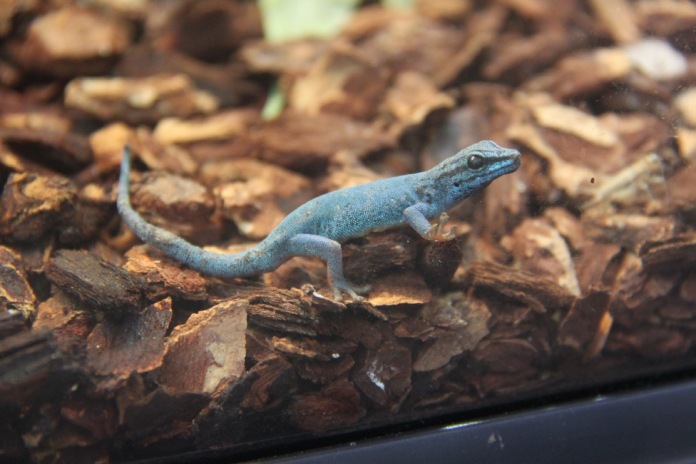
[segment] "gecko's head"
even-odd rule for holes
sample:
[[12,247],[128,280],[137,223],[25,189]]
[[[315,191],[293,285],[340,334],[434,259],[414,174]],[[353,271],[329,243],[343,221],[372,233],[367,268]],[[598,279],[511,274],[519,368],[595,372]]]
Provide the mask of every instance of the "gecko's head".
[[436,177],[438,191],[447,192],[447,204],[451,206],[459,202],[484,188],[492,181],[500,176],[516,171],[520,165],[520,151],[501,147],[492,141],[481,141],[466,148],[439,164],[432,170]]

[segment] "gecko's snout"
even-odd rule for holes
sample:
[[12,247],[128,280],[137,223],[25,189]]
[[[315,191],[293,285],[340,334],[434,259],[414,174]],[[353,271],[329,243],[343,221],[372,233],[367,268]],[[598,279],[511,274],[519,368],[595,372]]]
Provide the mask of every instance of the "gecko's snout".
[[509,155],[511,159],[511,164],[514,169],[515,170],[519,168],[521,164],[521,155],[519,151],[514,149],[510,149],[510,151]]
[[498,164],[497,175],[501,175],[513,172],[519,168],[521,164],[521,155],[519,151],[515,149],[504,149],[497,158],[496,164]]

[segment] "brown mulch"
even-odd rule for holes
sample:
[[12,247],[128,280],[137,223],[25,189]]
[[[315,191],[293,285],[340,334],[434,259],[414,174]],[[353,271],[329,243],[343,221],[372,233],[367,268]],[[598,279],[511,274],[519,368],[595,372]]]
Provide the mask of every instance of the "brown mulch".
[[[675,0],[576,0],[418,1],[415,11],[387,10],[372,4],[361,8],[336,38],[273,43],[263,41],[260,14],[254,1],[205,0],[161,2],[1,2],[0,25],[0,417],[0,462],[112,462],[310,435],[325,434],[479,407],[696,367],[696,4]],[[449,213],[458,238],[448,243],[427,243],[406,227],[372,234],[343,244],[346,278],[366,289],[364,302],[333,302],[322,262],[298,257],[262,277],[221,280],[193,272],[140,241],[121,223],[114,204],[122,145],[131,144],[136,157],[131,199],[148,221],[218,252],[237,252],[261,240],[294,208],[320,193],[428,168],[482,138],[522,150],[522,166]],[[288,102],[279,118],[263,120],[261,110],[275,77]]]

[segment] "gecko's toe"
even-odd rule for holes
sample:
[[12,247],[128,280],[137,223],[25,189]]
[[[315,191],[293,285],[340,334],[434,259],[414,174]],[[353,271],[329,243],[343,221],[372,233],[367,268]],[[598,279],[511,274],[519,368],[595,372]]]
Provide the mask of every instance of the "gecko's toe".
[[333,287],[334,299],[339,302],[343,301],[343,293],[348,295],[352,301],[362,301],[365,299],[357,293],[356,290],[360,292],[365,292],[369,290],[369,286],[356,286],[346,283],[345,285],[335,286]]
[[447,241],[454,240],[456,237],[456,226],[453,226],[449,231],[445,233],[441,233],[438,237],[438,241]]
[[444,229],[446,223],[449,218],[445,213],[443,213],[437,223],[431,226],[427,238],[432,241],[444,242],[452,240],[456,238],[456,226],[453,226],[449,231],[445,232]]

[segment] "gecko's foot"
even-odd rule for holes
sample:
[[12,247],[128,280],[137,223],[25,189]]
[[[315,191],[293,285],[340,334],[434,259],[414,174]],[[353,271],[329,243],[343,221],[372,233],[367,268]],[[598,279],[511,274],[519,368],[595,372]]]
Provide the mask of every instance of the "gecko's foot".
[[342,284],[334,284],[333,287],[334,299],[339,302],[343,302],[343,293],[345,293],[354,301],[362,301],[365,299],[359,295],[356,291],[363,293],[369,291],[369,285],[361,286],[357,286],[350,284],[346,283]]
[[444,228],[446,224],[449,219],[449,217],[444,211],[439,217],[436,223],[432,225],[428,233],[428,239],[441,242],[453,240],[456,236],[456,227],[452,227],[448,232],[444,232]]

